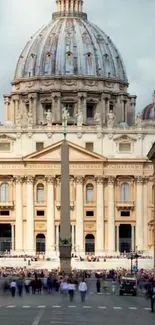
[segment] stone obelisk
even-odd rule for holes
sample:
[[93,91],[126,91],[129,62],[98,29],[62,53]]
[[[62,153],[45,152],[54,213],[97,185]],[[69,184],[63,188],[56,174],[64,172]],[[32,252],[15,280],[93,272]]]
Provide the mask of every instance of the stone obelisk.
[[64,135],[64,139],[61,146],[61,207],[60,228],[60,242],[59,246],[60,252],[60,269],[61,273],[63,270],[68,275],[71,271],[71,253],[72,245],[71,241],[70,220],[70,186],[69,165],[69,145],[66,139],[67,131],[67,124],[68,114],[67,110],[64,110],[63,117]]

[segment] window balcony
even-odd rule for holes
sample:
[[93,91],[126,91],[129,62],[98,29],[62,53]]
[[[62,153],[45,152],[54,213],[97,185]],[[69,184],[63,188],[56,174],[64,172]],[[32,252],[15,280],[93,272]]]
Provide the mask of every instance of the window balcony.
[[9,209],[12,209],[14,206],[14,201],[0,201],[0,209],[4,209],[2,208],[7,209],[5,208]]
[[117,201],[116,204],[117,209],[121,209],[119,210],[124,209],[129,209],[127,210],[132,209],[130,210],[134,209],[135,203],[134,205],[134,201]]
[[46,202],[44,201],[35,201],[35,208],[36,206],[39,207],[46,207]]

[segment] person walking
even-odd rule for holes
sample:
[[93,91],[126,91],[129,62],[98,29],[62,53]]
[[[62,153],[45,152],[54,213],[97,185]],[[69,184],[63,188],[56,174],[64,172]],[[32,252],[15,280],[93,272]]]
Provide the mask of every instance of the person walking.
[[17,282],[18,293],[19,297],[22,297],[23,289],[23,283],[22,279],[19,279]]
[[68,283],[68,291],[70,302],[72,302],[74,298],[75,290],[75,285],[73,281],[71,280],[69,280]]
[[151,296],[151,312],[153,313],[154,312],[154,308],[155,296],[155,282],[153,282],[152,285],[150,294]]
[[97,293],[100,293],[101,289],[101,283],[99,278],[98,278],[96,283]]
[[28,294],[30,293],[30,286],[31,280],[30,279],[26,279],[24,283],[25,287],[25,291],[27,295]]
[[16,286],[16,281],[14,280],[12,280],[10,284],[10,288],[12,297],[15,297],[17,285]]
[[81,297],[81,302],[85,302],[85,299],[88,288],[86,283],[84,278],[83,280],[82,278],[82,280],[79,285],[79,290]]

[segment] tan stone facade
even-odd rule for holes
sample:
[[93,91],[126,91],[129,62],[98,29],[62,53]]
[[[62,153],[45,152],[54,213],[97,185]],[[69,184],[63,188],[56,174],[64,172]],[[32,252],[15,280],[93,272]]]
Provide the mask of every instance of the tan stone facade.
[[[88,151],[70,142],[70,198],[71,232],[73,247],[73,252],[79,255],[83,255],[90,252],[90,246],[93,254],[100,255],[104,253],[112,253],[122,251],[119,227],[123,225],[129,225],[131,228],[131,250],[137,249],[141,251],[151,251],[153,243],[153,225],[152,213],[153,207],[152,180],[151,176],[152,172],[152,165],[144,160],[138,161],[117,161],[109,159],[97,154]],[[0,190],[1,197],[0,208],[1,211],[8,211],[9,215],[1,216],[0,224],[11,224],[12,230],[12,250],[17,253],[26,252],[24,253],[34,254],[40,246],[36,244],[37,235],[42,234],[45,239],[45,253],[50,256],[58,254],[61,199],[60,194],[61,172],[60,155],[61,141],[46,148],[39,152],[36,152],[25,157],[14,161],[5,161],[1,159],[0,164],[1,169]],[[94,243],[89,240],[87,245],[87,235],[94,236]],[[5,184],[5,191],[3,194],[3,188]]]

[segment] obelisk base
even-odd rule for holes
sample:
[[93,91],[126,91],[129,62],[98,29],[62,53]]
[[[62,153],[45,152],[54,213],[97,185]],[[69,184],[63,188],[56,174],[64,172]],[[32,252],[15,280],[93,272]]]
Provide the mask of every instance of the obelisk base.
[[61,246],[60,249],[60,272],[64,272],[66,274],[70,274],[71,272],[71,247],[67,247]]

